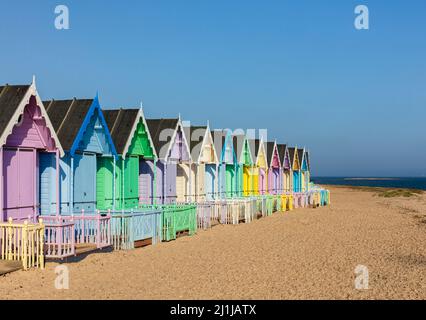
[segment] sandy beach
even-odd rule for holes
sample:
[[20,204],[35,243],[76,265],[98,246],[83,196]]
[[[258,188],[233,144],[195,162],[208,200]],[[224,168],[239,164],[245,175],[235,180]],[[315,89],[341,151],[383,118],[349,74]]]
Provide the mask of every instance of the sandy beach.
[[[192,237],[183,237],[171,242],[129,251],[121,251],[93,254],[76,263],[66,263],[70,271],[70,290],[58,290],[54,287],[56,263],[48,262],[45,270],[19,271],[0,277],[0,299],[426,299],[426,194],[406,198],[379,198],[374,192],[331,186],[332,206],[314,209],[300,209],[287,213],[279,213],[252,223],[235,226],[218,226],[208,231],[202,231]],[[357,290],[354,285],[356,265],[365,265],[369,272],[369,290]]]

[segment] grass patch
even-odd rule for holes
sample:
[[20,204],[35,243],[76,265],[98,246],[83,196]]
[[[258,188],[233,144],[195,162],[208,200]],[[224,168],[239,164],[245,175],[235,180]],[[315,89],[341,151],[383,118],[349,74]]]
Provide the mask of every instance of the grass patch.
[[382,190],[377,193],[377,196],[385,198],[404,197],[410,197],[417,196],[423,193],[423,191],[422,190],[412,189],[393,189],[389,190]]

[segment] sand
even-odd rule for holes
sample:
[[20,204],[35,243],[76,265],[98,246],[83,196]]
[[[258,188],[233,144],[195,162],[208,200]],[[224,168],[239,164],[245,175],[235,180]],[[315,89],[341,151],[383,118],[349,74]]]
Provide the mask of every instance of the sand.
[[[218,226],[208,231],[201,231],[195,236],[181,238],[175,241],[129,251],[121,251],[89,255],[79,263],[67,263],[70,273],[70,289],[57,291],[54,286],[56,263],[48,263],[45,270],[19,271],[0,277],[0,298],[5,299],[266,299],[426,299],[426,195],[410,198],[379,198],[371,192],[332,187],[332,206],[315,209],[299,209],[290,213],[279,213],[252,223],[235,226]],[[355,290],[355,269],[357,265],[367,266],[369,274],[369,290]]]

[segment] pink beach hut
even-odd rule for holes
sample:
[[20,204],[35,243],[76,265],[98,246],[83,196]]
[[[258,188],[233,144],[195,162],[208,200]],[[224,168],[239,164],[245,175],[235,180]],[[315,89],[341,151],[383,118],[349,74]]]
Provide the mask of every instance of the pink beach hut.
[[[21,222],[28,219],[35,220],[39,213],[39,158],[42,153],[54,153],[56,158],[56,165],[60,164],[59,159],[64,153],[41,100],[36,90],[35,79],[31,85],[10,85],[0,86],[0,176],[1,180],[0,185],[0,221],[5,221],[11,218],[16,221]],[[56,176],[56,189],[59,184],[59,176]]]

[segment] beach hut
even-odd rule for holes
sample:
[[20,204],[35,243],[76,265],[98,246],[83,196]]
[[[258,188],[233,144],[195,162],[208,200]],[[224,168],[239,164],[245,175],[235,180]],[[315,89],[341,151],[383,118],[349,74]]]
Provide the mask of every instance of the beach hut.
[[[41,212],[45,215],[59,214],[66,215],[83,212],[87,214],[94,214],[98,211],[97,202],[101,205],[100,209],[112,208],[114,189],[113,176],[114,164],[117,154],[100,106],[98,96],[93,99],[52,100],[43,102],[57,135],[65,151],[65,155],[60,162],[60,205],[59,212],[55,209],[56,197],[53,186],[55,182],[54,175],[57,168],[51,169],[56,158],[51,154],[43,154],[40,158],[40,185],[41,191],[40,196]],[[104,170],[109,172],[100,180],[97,173]]]
[[154,166],[156,166],[156,179],[157,189],[155,194],[148,196],[156,198],[155,202],[159,204],[168,204],[186,201],[189,195],[191,176],[192,172],[189,168],[192,161],[190,154],[189,146],[183,131],[182,121],[178,118],[173,119],[147,119],[146,121],[152,138],[156,153],[158,157],[158,161],[146,161],[147,167],[142,174],[147,174],[144,172],[154,172]]
[[[153,204],[152,193],[155,181],[153,172],[149,170],[149,166],[146,161],[155,161],[156,157],[156,152],[145,119],[142,108],[138,109],[124,109],[120,108],[115,110],[104,110],[104,115],[119,157],[115,170],[116,174],[115,209],[134,209],[138,208],[139,204]],[[110,174],[110,170],[106,170],[107,166],[103,166],[98,172],[98,179],[104,181],[111,181],[106,177]],[[108,204],[102,202],[102,209],[104,210],[108,209]],[[101,207],[101,205],[98,201],[98,207]],[[111,190],[108,185],[107,190]]]
[[292,172],[292,183],[291,181],[292,188],[291,192],[300,192],[301,186],[300,171],[300,167],[299,156],[297,147],[290,147],[289,150]]
[[286,144],[277,144],[277,148],[280,159],[281,167],[281,178],[280,187],[281,193],[286,193],[290,191],[289,187],[290,185],[290,169],[291,171],[288,149]]
[[303,192],[307,192],[309,187],[309,174],[307,160],[305,148],[301,149],[298,149],[298,157],[300,160],[300,191]]
[[267,148],[266,148],[268,171],[268,193],[273,195],[277,195],[281,193],[281,162],[278,150],[276,141],[272,142],[267,142]]
[[310,162],[309,151],[305,151],[306,168],[305,177],[306,181],[307,191],[310,191],[310,183],[311,173]]
[[201,202],[214,200],[216,196],[215,194],[217,189],[217,170],[218,158],[209,125],[208,123],[207,126],[185,126],[184,129],[187,141],[190,141],[190,147],[192,162],[192,171],[191,192],[190,192],[192,200],[199,203]]
[[236,155],[234,149],[233,137],[230,130],[226,129],[224,130],[216,130],[212,131],[212,135],[214,143],[216,150],[221,150],[219,157],[218,174],[218,184],[219,198],[224,199],[233,197],[237,195],[237,162]]
[[245,134],[234,134],[234,149],[236,153],[238,166],[237,169],[237,186],[239,196],[249,196],[252,191],[252,179],[251,170],[254,164],[253,158],[250,149],[249,145],[248,140]]
[[[41,161],[45,155],[51,157],[53,169],[57,168],[60,156],[64,155],[63,149],[52,124],[49,116],[37,92],[35,80],[29,85],[10,85],[0,86],[0,162],[0,180],[0,221],[5,221],[10,218],[19,222],[29,219],[34,221],[39,214],[39,196],[44,193],[43,188],[39,188],[40,184],[39,178]],[[58,194],[59,175],[55,174],[54,182],[51,186],[54,195]],[[49,211],[55,212],[57,209],[55,205],[53,207],[49,206]],[[51,201],[56,204],[57,200],[56,195]]]
[[267,193],[267,173],[268,167],[267,163],[266,148],[265,144],[262,139],[258,139],[250,140],[249,144],[251,149],[251,153],[253,154],[255,159],[254,168],[252,168],[253,184],[253,193],[256,195],[262,195]]

